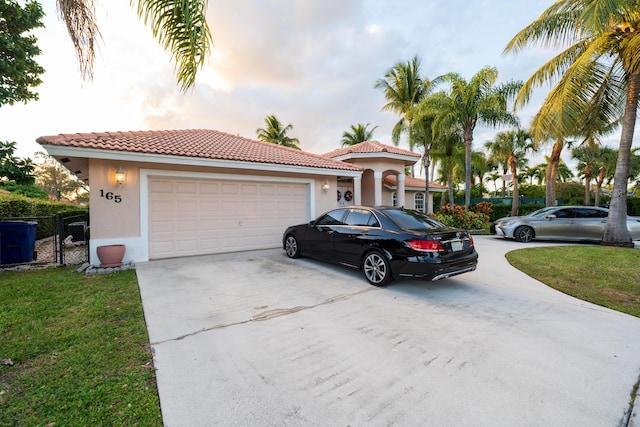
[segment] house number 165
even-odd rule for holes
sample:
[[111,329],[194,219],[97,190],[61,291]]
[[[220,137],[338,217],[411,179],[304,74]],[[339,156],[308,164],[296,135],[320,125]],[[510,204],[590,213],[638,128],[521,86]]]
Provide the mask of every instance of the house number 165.
[[120,203],[122,200],[121,195],[115,194],[112,192],[105,192],[102,188],[100,191],[100,197],[104,197],[108,200],[113,201],[116,203]]

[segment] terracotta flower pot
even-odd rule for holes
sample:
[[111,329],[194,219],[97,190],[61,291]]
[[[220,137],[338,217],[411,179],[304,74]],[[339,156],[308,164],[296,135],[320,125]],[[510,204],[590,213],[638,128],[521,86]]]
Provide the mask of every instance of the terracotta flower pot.
[[114,245],[110,245],[98,246],[96,249],[98,258],[101,262],[100,267],[103,268],[114,267],[118,267],[122,265],[122,261],[126,250],[125,244],[116,244]]

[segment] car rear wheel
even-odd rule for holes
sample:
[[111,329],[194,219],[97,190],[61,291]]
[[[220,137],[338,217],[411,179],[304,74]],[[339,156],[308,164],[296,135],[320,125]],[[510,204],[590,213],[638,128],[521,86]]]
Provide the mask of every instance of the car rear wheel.
[[298,243],[296,238],[292,235],[288,235],[285,240],[285,249],[286,253],[289,258],[298,258],[301,256],[300,253]]
[[521,226],[516,229],[514,235],[515,239],[520,242],[527,243],[532,241],[534,237],[534,232],[532,228],[527,226]]
[[371,251],[365,255],[362,264],[362,270],[365,277],[369,283],[375,286],[384,286],[392,281],[392,277],[390,265],[387,259],[378,251]]

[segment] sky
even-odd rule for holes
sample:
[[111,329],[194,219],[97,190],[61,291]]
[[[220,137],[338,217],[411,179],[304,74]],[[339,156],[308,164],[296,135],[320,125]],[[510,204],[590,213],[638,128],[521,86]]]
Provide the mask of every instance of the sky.
[[[386,102],[381,90],[374,88],[374,83],[398,62],[405,62],[418,55],[423,75],[430,79],[453,71],[468,79],[486,65],[498,68],[500,82],[526,79],[553,55],[552,51],[534,46],[518,54],[503,55],[503,49],[516,33],[537,18],[554,0],[459,0],[437,1],[394,0],[210,0],[207,15],[214,42],[212,52],[205,68],[200,71],[193,89],[184,94],[177,83],[171,58],[158,44],[126,0],[97,0],[98,23],[101,33],[93,80],[88,82],[82,80],[71,42],[52,0],[44,0],[45,28],[35,31],[42,54],[37,60],[47,70],[38,89],[39,101],[0,107],[0,141],[17,141],[18,157],[32,157],[42,149],[35,141],[39,136],[85,132],[186,129],[212,129],[256,139],[256,129],[265,126],[264,118],[273,113],[285,125],[292,124],[289,136],[299,138],[302,150],[320,154],[340,148],[342,133],[358,123],[376,126],[372,139],[391,145],[391,131],[400,116],[380,110]],[[550,88],[545,85],[536,91],[530,103],[518,112],[523,126],[527,126]],[[504,128],[491,129],[478,127],[474,135],[474,149],[478,150]],[[543,146],[536,157],[542,160],[552,149]],[[617,147],[618,134],[606,141]],[[409,148],[403,140],[399,147]]]

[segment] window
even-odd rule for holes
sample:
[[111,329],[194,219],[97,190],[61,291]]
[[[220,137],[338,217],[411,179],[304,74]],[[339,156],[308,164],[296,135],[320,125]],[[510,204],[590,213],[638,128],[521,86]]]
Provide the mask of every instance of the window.
[[342,218],[344,217],[345,209],[337,209],[327,213],[321,217],[316,221],[316,225],[343,225]]
[[416,193],[414,196],[414,209],[422,211],[424,211],[425,204],[424,203],[424,194],[422,193]]
[[345,222],[346,225],[355,226],[360,226],[379,227],[379,224],[376,218],[370,211],[357,209],[353,209],[349,211],[349,212]]
[[392,192],[392,206],[397,206],[397,194],[396,192]]

